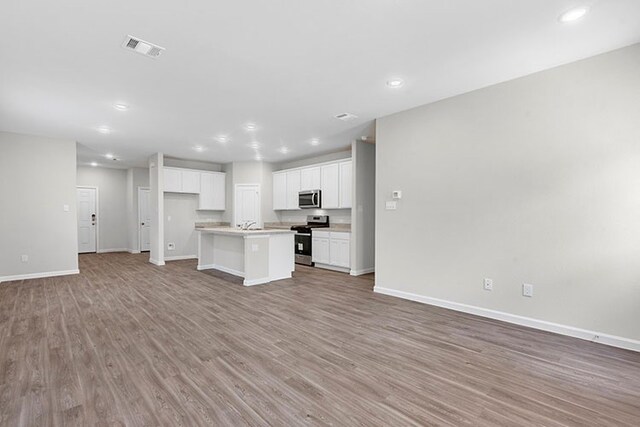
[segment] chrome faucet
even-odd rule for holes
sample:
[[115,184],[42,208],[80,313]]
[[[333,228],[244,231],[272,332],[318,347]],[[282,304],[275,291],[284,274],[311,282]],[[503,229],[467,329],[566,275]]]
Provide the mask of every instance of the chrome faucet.
[[250,229],[251,226],[256,224],[256,221],[245,221],[241,224],[239,224],[239,226],[242,230],[246,230]]

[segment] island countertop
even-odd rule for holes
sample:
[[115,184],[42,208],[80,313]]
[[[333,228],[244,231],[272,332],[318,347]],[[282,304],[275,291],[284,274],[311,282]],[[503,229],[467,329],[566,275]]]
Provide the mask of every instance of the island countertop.
[[291,230],[275,229],[255,229],[243,230],[238,228],[230,227],[197,227],[195,231],[206,233],[236,236],[266,235],[283,234],[295,234],[296,232]]

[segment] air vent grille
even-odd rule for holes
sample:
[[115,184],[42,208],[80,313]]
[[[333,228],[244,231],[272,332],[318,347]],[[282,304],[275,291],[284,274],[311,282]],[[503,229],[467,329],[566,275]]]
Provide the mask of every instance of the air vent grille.
[[353,114],[349,113],[342,113],[335,116],[333,116],[337,119],[344,121],[351,121],[357,119],[357,116]]
[[158,57],[166,49],[159,46],[145,41],[135,37],[128,35],[122,45],[126,49],[154,59]]

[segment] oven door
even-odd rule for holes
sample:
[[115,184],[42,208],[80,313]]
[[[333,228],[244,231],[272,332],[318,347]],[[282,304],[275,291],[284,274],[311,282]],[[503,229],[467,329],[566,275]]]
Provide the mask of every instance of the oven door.
[[295,263],[307,265],[311,266],[313,265],[311,253],[311,234],[307,233],[296,233],[295,236],[295,245],[294,249],[295,255]]
[[315,190],[313,191],[307,191],[299,192],[299,208],[303,209],[316,208],[321,208],[321,199],[320,190]]

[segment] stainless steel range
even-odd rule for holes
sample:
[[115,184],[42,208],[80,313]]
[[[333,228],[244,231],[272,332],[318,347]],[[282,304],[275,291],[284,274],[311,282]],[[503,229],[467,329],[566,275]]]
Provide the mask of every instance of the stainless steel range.
[[291,230],[296,231],[295,240],[295,262],[299,264],[309,265],[313,265],[312,258],[312,233],[314,228],[318,228],[329,227],[329,217],[325,215],[309,215],[307,218],[307,225],[296,225],[291,227]]

